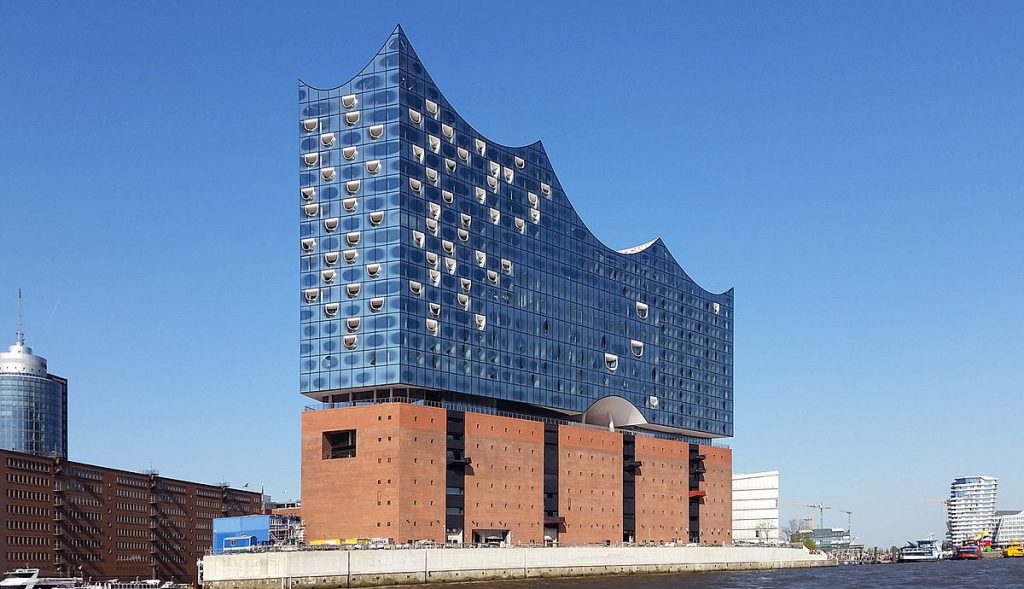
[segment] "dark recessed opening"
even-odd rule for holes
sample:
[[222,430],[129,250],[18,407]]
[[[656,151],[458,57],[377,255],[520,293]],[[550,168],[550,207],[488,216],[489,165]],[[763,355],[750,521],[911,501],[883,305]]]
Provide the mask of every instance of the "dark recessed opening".
[[356,430],[345,430],[341,431],[324,432],[323,437],[323,455],[324,459],[351,458],[356,456]]

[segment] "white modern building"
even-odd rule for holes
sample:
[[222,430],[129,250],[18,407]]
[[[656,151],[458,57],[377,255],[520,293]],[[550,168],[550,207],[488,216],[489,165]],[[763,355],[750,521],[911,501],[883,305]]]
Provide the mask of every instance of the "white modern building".
[[950,497],[947,503],[947,540],[954,543],[960,543],[984,531],[992,531],[996,522],[996,509],[998,478],[982,475],[957,477],[951,484]]
[[744,543],[753,544],[778,543],[780,539],[779,512],[779,470],[755,473],[733,475],[733,542],[739,544]]
[[1011,511],[997,511],[995,515],[996,517],[995,529],[993,532],[993,544],[999,547],[1005,547],[1013,543],[1024,543],[1024,511],[1018,510]]

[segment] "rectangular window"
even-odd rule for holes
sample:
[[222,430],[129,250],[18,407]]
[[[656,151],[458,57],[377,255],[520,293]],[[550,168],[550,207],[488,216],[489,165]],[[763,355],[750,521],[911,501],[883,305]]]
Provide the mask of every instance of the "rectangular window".
[[323,455],[324,459],[351,458],[356,456],[356,430],[345,430],[341,431],[324,432],[323,437]]

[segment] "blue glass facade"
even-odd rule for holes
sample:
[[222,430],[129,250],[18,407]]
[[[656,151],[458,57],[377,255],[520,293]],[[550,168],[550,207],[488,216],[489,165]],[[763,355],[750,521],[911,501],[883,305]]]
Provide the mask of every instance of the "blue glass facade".
[[429,391],[473,405],[580,415],[605,396],[622,397],[638,410],[646,428],[702,438],[733,435],[733,292],[711,293],[698,286],[679,266],[660,239],[619,253],[603,245],[586,227],[569,201],[540,142],[522,147],[506,147],[486,138],[461,118],[430,78],[399,28],[362,72],[340,87],[322,91],[300,82],[299,216],[300,220],[301,392],[320,401],[339,401],[396,389]]
[[48,373],[45,359],[32,353],[32,349],[25,344],[23,335],[19,330],[15,343],[5,352],[0,352],[0,449],[44,456],[67,457],[67,381]]

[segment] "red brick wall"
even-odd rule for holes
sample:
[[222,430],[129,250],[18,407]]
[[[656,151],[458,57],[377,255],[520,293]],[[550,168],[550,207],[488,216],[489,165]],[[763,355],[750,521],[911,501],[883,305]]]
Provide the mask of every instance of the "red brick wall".
[[699,450],[705,457],[706,475],[701,487],[706,493],[700,514],[700,539],[701,543],[732,544],[732,449],[700,445]]
[[511,531],[511,541],[517,544],[543,541],[543,478],[544,432],[543,423],[474,413],[465,413],[465,453],[472,459],[472,468],[466,472],[465,542],[472,542],[474,529],[506,529]]
[[636,478],[635,501],[636,517],[636,542],[686,541],[689,521],[688,467],[689,457],[689,444],[684,442],[637,436],[635,440],[635,457],[642,465]]
[[609,541],[616,543],[622,542],[622,435],[617,433],[563,425],[559,427],[559,515],[565,518],[565,529],[558,535],[562,545],[594,544]]

